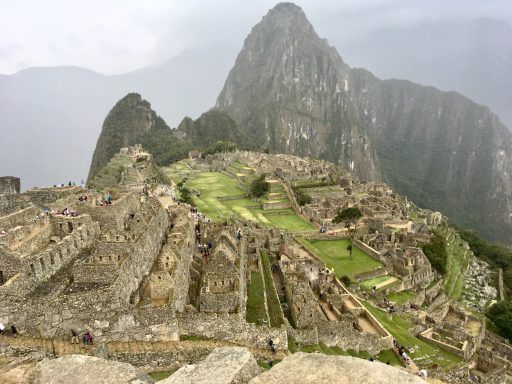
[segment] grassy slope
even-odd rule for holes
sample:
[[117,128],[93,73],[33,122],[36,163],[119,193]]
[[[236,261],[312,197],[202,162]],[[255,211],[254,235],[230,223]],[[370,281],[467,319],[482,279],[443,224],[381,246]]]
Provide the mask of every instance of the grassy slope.
[[262,252],[261,256],[266,292],[268,309],[271,327],[279,327],[284,324],[284,320],[281,315],[280,303],[276,293],[271,272],[269,258],[266,253]]
[[363,301],[364,306],[368,309],[393,336],[398,343],[407,347],[414,346],[416,352],[409,354],[416,364],[421,367],[425,367],[433,363],[437,363],[441,368],[450,368],[460,363],[462,360],[461,358],[423,341],[410,334],[408,330],[413,327],[413,323],[397,314],[391,318],[383,311],[376,308],[371,304]]

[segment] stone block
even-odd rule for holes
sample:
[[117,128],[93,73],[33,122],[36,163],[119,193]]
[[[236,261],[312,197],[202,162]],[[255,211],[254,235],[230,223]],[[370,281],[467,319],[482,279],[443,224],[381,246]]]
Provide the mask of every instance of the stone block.
[[253,377],[259,374],[261,370],[254,357],[247,348],[237,347],[229,347],[225,348],[217,348],[201,363],[194,365],[188,365],[180,369],[168,378],[159,383],[166,384],[237,384],[246,383]]

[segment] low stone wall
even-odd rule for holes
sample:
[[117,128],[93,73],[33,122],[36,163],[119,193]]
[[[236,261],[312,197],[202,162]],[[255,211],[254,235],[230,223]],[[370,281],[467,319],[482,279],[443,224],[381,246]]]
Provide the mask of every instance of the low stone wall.
[[418,337],[419,339],[432,344],[436,345],[441,348],[465,359],[469,358],[466,356],[465,349],[467,349],[467,342],[464,342],[464,345],[462,349],[453,346],[436,339],[432,338],[433,329],[430,328],[425,331],[419,334]]
[[270,210],[287,209],[291,208],[291,204],[288,200],[287,202],[273,203],[264,203],[263,206],[263,210]]
[[23,200],[20,200],[20,199],[19,195],[15,194],[0,194],[0,215],[6,215],[16,211],[17,210],[24,204]]
[[41,206],[54,202],[59,199],[69,195],[78,193],[82,191],[82,188],[78,186],[72,187],[47,188],[41,189],[32,189],[24,193],[29,196],[31,201],[35,204]]
[[234,196],[221,196],[215,197],[217,200],[222,201],[226,201],[235,200],[244,199],[248,196],[244,194],[240,195]]
[[380,262],[382,262],[381,253],[376,250],[368,245],[360,241],[361,240],[354,239],[354,244],[361,250],[369,255],[376,260]]
[[307,240],[340,240],[349,239],[348,234],[344,233],[337,233],[339,232],[333,233],[322,233],[314,232],[316,233],[309,232],[303,236]]
[[260,327],[246,321],[237,314],[210,314],[191,312],[177,314],[180,334],[191,335],[214,339],[227,340],[242,345],[259,348],[268,348],[268,342],[271,337],[277,350],[285,350],[288,348],[286,327],[282,326],[281,328]]
[[354,276],[354,279],[358,282],[359,282],[377,277],[381,276],[388,275],[387,271],[384,267],[380,267],[374,270],[360,273]]
[[318,332],[317,328],[307,329],[296,329],[290,326],[287,330],[289,336],[293,338],[298,344],[305,345],[315,345],[319,343]]
[[[18,226],[22,226],[34,221],[35,217],[42,212],[40,208],[33,206],[28,207],[16,212],[8,214],[0,218],[0,229],[5,230]],[[2,214],[1,210],[0,214]]]
[[317,325],[319,342],[322,342],[329,346],[337,346],[344,350],[352,349],[357,352],[362,351],[366,351],[372,354],[376,354],[383,350],[389,349],[393,347],[392,338],[391,336],[382,337],[374,334],[364,332],[360,332],[352,327],[351,324],[347,324],[342,322],[323,322]]

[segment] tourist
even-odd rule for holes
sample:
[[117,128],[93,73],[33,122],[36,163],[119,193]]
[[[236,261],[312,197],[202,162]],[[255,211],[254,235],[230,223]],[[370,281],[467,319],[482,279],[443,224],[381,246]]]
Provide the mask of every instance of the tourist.
[[370,356],[369,360],[370,362],[374,362],[375,359],[374,356]]
[[273,366],[273,361],[271,357],[268,361],[269,368],[272,368]]
[[274,343],[272,339],[270,337],[268,344],[270,348],[274,345]]
[[112,198],[110,193],[108,190],[106,198],[107,207],[109,205],[111,205],[111,198]]
[[91,332],[87,332],[87,342],[88,344],[93,345],[94,337],[94,336]]
[[15,339],[17,336],[17,329],[15,325],[13,325],[15,324],[11,325],[11,331]]
[[422,379],[426,380],[427,378],[427,371],[425,369],[421,369],[418,374]]
[[87,337],[87,333],[84,333],[82,336],[82,342],[84,350],[88,349],[87,348],[87,343],[88,339]]
[[390,365],[390,361],[388,361],[390,360],[386,361],[386,365]]
[[73,329],[71,329],[72,336],[71,340],[71,344],[74,344],[76,341],[76,344],[79,344],[78,335],[78,333]]
[[2,335],[5,329],[5,327],[1,322],[0,324],[0,335]]

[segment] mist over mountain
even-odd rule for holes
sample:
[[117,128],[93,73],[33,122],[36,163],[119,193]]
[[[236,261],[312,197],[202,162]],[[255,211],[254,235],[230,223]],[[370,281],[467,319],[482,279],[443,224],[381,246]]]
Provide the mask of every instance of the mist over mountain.
[[491,239],[508,242],[512,227],[512,134],[489,109],[455,92],[446,92],[401,80],[380,80],[364,69],[351,69],[325,40],[319,38],[300,7],[290,3],[280,3],[273,9],[251,30],[218,98],[216,106],[232,116],[246,140],[261,149],[326,159],[353,170],[362,180],[384,180],[400,193],[406,195],[422,206],[440,210],[460,225],[475,229]]
[[350,43],[334,41],[343,56],[351,65],[368,69],[381,78],[393,78],[406,79],[425,85],[432,85],[444,90],[455,90],[479,103],[489,106],[510,129],[512,125],[512,77],[509,72],[512,67],[512,26],[504,21],[487,18],[481,18],[469,22],[426,21],[417,25],[388,28],[381,28],[369,34],[354,37]]
[[[218,46],[206,51],[188,51],[161,65],[146,68],[124,75],[106,76],[82,68],[68,67],[31,68],[9,76],[0,76],[0,126],[2,137],[2,150],[0,154],[1,174],[21,177],[23,189],[86,179],[93,151],[106,115],[116,102],[130,92],[139,92],[149,99],[169,125],[176,127],[185,116],[197,117],[212,106],[234,59],[234,55]],[[205,65],[204,57],[216,57]]]

